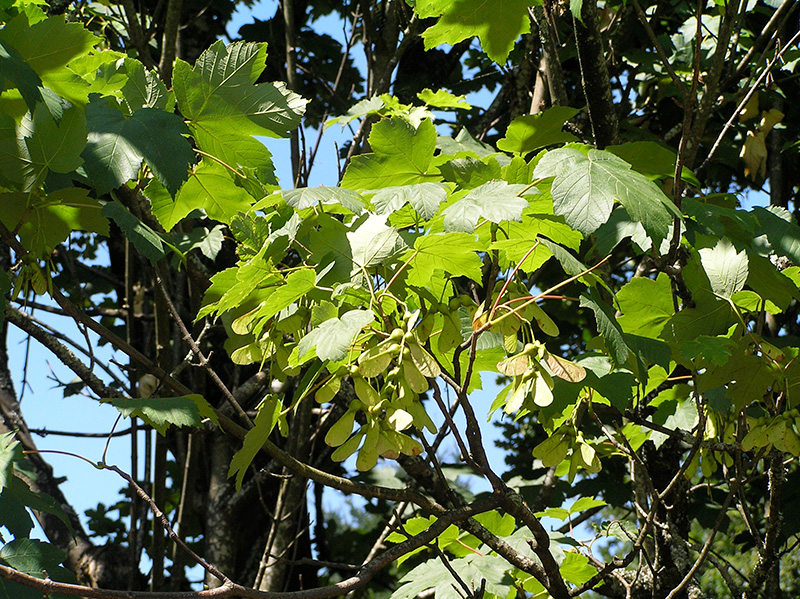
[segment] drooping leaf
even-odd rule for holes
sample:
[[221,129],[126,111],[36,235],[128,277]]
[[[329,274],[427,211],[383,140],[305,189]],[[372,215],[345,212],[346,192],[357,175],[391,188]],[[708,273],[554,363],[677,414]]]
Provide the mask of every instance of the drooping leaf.
[[11,82],[19,91],[29,110],[34,112],[36,104],[42,97],[39,89],[42,85],[42,81],[36,72],[27,64],[19,53],[8,43],[0,39],[0,80],[5,79]]
[[301,359],[314,349],[318,359],[336,361],[344,359],[356,335],[374,320],[374,313],[370,310],[361,310],[357,309],[346,312],[339,318],[332,318],[324,322],[301,339],[298,345],[298,354]]
[[112,405],[125,417],[139,417],[163,435],[170,426],[189,426],[196,427],[201,425],[203,418],[213,417],[214,413],[203,397],[199,395],[189,395],[181,397],[121,398],[108,399],[103,401]]
[[440,17],[435,25],[426,29],[423,34],[426,50],[442,44],[454,45],[461,41],[478,35],[483,49],[492,60],[498,63],[505,62],[519,36],[530,31],[530,21],[527,10],[536,3],[531,0],[508,0],[501,2],[495,2],[491,0],[416,0],[415,9],[421,18]]
[[511,185],[503,181],[491,181],[471,191],[468,195],[449,206],[443,211],[444,217],[444,227],[446,231],[452,231],[473,232],[480,218],[496,223],[504,221],[520,221],[522,212],[528,205],[528,201],[518,195],[527,187],[520,184]]
[[564,123],[580,112],[580,110],[561,106],[554,106],[540,114],[518,117],[509,124],[504,138],[498,140],[497,147],[503,151],[525,154],[548,146],[577,140],[575,136],[562,130]]
[[117,202],[108,202],[102,209],[103,216],[112,219],[120,228],[131,243],[133,243],[137,251],[152,262],[156,262],[165,256],[162,239],[153,230],[134,216],[121,204]]
[[242,448],[238,450],[231,460],[228,473],[229,478],[236,475],[236,490],[240,493],[244,476],[251,463],[264,444],[279,421],[283,406],[277,395],[269,395],[260,405],[254,421],[254,425],[245,435]]
[[87,172],[100,193],[106,193],[137,177],[139,169],[143,161],[150,167],[156,177],[173,196],[187,178],[194,154],[189,143],[183,136],[190,131],[176,114],[153,108],[140,108],[129,117],[96,97],[87,107],[88,142],[83,153]]
[[747,254],[743,251],[737,252],[733,245],[723,238],[714,248],[704,248],[699,250],[700,260],[710,283],[712,291],[721,298],[729,299],[735,293],[742,290],[748,277],[748,261]]
[[595,315],[599,333],[603,336],[607,347],[614,361],[618,365],[623,365],[628,359],[629,351],[619,324],[614,316],[612,309],[603,301],[597,297],[597,292],[593,289],[590,295],[582,295],[580,299],[580,307],[590,307]]

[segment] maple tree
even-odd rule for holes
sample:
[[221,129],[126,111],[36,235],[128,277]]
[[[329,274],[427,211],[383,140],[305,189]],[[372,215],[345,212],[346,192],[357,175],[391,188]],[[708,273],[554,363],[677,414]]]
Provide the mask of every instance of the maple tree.
[[[58,488],[58,479],[28,429],[2,354],[0,465],[0,596],[327,598],[357,592],[409,599],[434,593],[436,597],[698,597],[714,583],[732,597],[780,597],[782,564],[795,558],[800,413],[797,404],[800,231],[795,219],[797,140],[785,138],[799,117],[788,99],[797,91],[796,3],[625,3],[435,0],[346,3],[282,2],[274,18],[241,28],[246,41],[225,44],[216,28],[235,4],[220,2],[207,22],[180,3],[65,3],[16,0],[0,4],[0,229],[4,326],[13,325],[40,343],[79,378],[78,388],[131,422],[131,469],[99,461],[128,485],[123,518],[97,517],[109,543],[97,546]],[[326,186],[306,187],[317,150],[305,147],[304,132],[316,127],[353,127],[340,178]],[[320,500],[324,489],[364,499],[381,520],[360,547],[325,519]],[[31,316],[34,308],[50,310],[98,336],[114,356],[77,358],[65,338]],[[507,473],[487,457],[483,421],[504,421],[513,451]],[[269,149],[258,137],[291,138],[292,185],[279,185]],[[342,45],[308,26],[333,11],[349,20],[351,40]],[[742,208],[735,190],[768,182],[770,205]],[[462,93],[496,85],[500,91],[485,112],[472,107]],[[146,472],[136,473],[138,433],[156,430]],[[465,470],[487,482],[492,491],[473,496],[455,477]],[[499,381],[490,406],[474,401],[489,373]],[[460,469],[443,462],[441,447],[448,437],[458,450]],[[359,37],[368,63],[363,80],[350,55]],[[206,589],[192,588],[185,569],[200,565]],[[307,485],[313,485],[317,521],[311,530]],[[90,266],[99,248],[107,248],[110,265]],[[48,541],[31,538],[35,515]],[[481,77],[456,76],[464,67],[478,68]],[[139,572],[144,551],[151,574]],[[371,590],[381,576],[389,589]]]

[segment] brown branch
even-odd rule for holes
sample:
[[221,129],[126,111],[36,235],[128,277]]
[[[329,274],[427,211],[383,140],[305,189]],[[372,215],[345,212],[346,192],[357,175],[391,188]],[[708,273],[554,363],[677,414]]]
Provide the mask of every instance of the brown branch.
[[241,419],[251,427],[253,426],[252,421],[231,392],[216,372],[210,365],[207,357],[202,352],[184,323],[170,297],[164,281],[164,266],[160,264],[156,266],[156,281],[161,293],[161,296],[172,318],[177,325],[181,333],[181,336],[198,359],[201,366],[212,380],[222,392],[225,398]]
[[618,119],[611,92],[610,79],[604,53],[602,36],[600,31],[596,0],[585,0],[582,5],[581,16],[582,23],[573,16],[573,22],[581,76],[581,82],[585,97],[595,145],[600,149],[616,143],[618,136]]
[[497,504],[496,498],[489,497],[475,501],[471,506],[449,510],[441,515],[433,524],[420,533],[392,547],[359,569],[357,574],[338,583],[309,590],[284,592],[266,592],[258,591],[227,581],[222,586],[208,590],[188,592],[141,592],[93,588],[34,577],[4,565],[0,565],[0,578],[12,581],[34,589],[46,596],[53,594],[82,597],[86,599],[199,599],[214,598],[221,599],[237,597],[248,599],[327,599],[339,596],[360,588],[369,583],[375,575],[396,560],[406,554],[433,541],[450,525],[495,508]]
[[552,105],[566,106],[568,102],[567,94],[564,82],[564,77],[556,43],[555,27],[552,21],[553,15],[545,12],[545,5],[538,5],[528,10],[530,17],[537,24],[541,44],[542,60],[544,64],[548,90],[550,94],[550,101]]
[[7,320],[35,339],[54,354],[61,362],[71,370],[94,392],[101,398],[119,398],[125,396],[119,391],[107,386],[79,359],[65,346],[53,336],[37,325],[26,315],[7,303],[5,314]]
[[132,46],[138,51],[140,61],[149,69],[154,69],[156,65],[149,51],[148,42],[141,24],[138,18],[138,14],[135,6],[133,0],[122,0],[122,4],[125,12],[126,22],[126,26]]
[[168,4],[161,45],[161,56],[159,66],[159,71],[164,82],[169,87],[171,84],[173,65],[178,53],[180,21],[182,8],[182,0],[169,0]]

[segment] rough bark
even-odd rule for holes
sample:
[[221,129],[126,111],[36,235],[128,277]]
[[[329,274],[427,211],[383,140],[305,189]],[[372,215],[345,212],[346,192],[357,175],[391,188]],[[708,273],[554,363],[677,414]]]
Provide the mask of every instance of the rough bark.
[[587,0],[582,6],[581,20],[573,19],[577,49],[581,73],[581,82],[587,105],[590,122],[595,144],[599,149],[617,143],[619,124],[613,101],[602,36],[599,26],[599,19],[596,2]]

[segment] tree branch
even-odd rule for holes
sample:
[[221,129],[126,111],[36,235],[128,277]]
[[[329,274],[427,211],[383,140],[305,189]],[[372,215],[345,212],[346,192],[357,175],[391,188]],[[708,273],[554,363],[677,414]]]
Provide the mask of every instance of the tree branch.
[[586,99],[588,112],[595,144],[600,149],[616,143],[618,136],[618,119],[611,92],[610,81],[599,24],[596,0],[588,0],[583,2],[581,13],[582,23],[573,17],[573,21],[583,90]]

